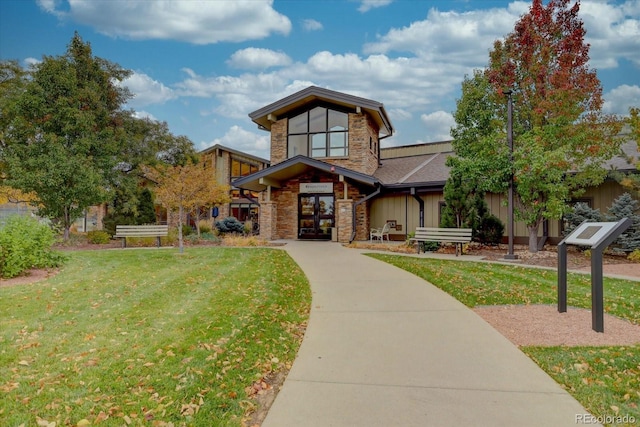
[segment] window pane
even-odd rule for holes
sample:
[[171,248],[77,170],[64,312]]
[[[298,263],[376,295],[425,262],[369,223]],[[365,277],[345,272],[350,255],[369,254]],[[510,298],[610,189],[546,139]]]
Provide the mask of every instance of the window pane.
[[312,140],[312,148],[315,149],[324,149],[326,146],[326,134],[322,133],[323,134],[315,134],[311,136]]
[[326,109],[321,107],[317,107],[309,111],[309,122],[310,120],[309,132],[323,132],[327,130],[326,123]]
[[241,175],[241,165],[239,161],[234,159],[232,159],[231,164],[231,177],[240,177]]
[[307,134],[303,135],[290,135],[288,138],[288,159],[297,155],[303,155],[308,156],[307,141]]
[[331,131],[348,130],[348,114],[336,111],[329,110],[328,121],[328,129]]
[[245,176],[249,174],[250,172],[250,165],[247,163],[241,163],[241,170],[242,176]]
[[316,134],[312,135],[312,157],[327,157],[326,150],[326,134],[322,133],[323,134]]
[[346,147],[346,136],[347,134],[343,132],[340,132],[336,133],[331,133],[329,134],[330,142],[330,147],[333,148]]
[[297,116],[290,118],[288,123],[289,127],[289,134],[303,133],[307,133],[307,111]]

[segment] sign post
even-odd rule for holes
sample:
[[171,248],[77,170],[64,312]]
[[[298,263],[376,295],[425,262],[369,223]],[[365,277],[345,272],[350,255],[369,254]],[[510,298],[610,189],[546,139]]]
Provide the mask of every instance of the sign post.
[[633,223],[628,217],[616,222],[584,222],[558,244],[558,312],[567,312],[567,244],[591,247],[592,329],[597,332],[604,332],[603,276],[603,251],[609,245]]

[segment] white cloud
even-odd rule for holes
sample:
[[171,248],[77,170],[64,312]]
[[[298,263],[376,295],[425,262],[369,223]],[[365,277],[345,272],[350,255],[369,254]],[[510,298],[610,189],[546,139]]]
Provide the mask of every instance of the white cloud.
[[628,1],[620,5],[591,1],[581,2],[580,16],[583,20],[587,31],[585,39],[590,45],[590,63],[593,67],[602,69],[607,68],[616,68],[620,58],[624,58],[640,66],[640,1]]
[[30,57],[26,58],[25,58],[23,62],[28,67],[30,67],[41,63],[42,61],[38,59]]
[[143,111],[134,111],[133,116],[138,119],[148,119],[154,121],[159,121],[154,115],[146,111],[142,110]]
[[313,19],[304,19],[302,22],[302,28],[306,31],[318,31],[323,29],[323,26],[320,22]]
[[176,98],[176,93],[170,88],[143,73],[135,72],[120,84],[129,88],[134,96],[127,104],[131,107],[141,107],[153,104],[161,104],[169,100]]
[[[237,42],[264,38],[274,33],[289,34],[291,27],[291,21],[273,8],[273,0],[259,0],[211,1],[203,0],[181,1],[160,0],[131,2],[127,1],[64,0],[39,0],[39,4],[42,9],[62,19],[67,19],[83,25],[91,26],[101,33],[113,37],[120,37],[139,40],[154,39],[177,40],[197,44],[206,44],[222,42]],[[61,5],[68,6],[69,10],[63,10]]]
[[421,115],[421,122],[427,127],[426,138],[427,141],[446,141],[451,140],[450,129],[456,124],[452,114],[442,111],[436,111],[436,112]]
[[392,3],[394,1],[392,0],[361,0],[361,3],[358,9],[359,12],[364,13],[372,9],[381,7],[386,6]]
[[290,57],[281,51],[274,51],[269,49],[259,48],[247,48],[234,52],[227,62],[227,64],[234,68],[251,69],[266,69],[271,67],[284,66],[290,65],[292,61]]
[[260,135],[250,132],[234,124],[226,133],[223,137],[215,139],[208,143],[200,143],[198,147],[201,151],[213,145],[218,144],[234,149],[267,159],[270,159],[270,138],[268,132]]
[[607,113],[623,115],[628,115],[630,107],[640,107],[640,86],[636,85],[631,86],[625,84],[615,88],[603,95],[605,100],[603,108],[603,111]]
[[378,36],[378,41],[364,45],[364,53],[370,53],[409,52],[418,57],[444,64],[453,63],[476,67],[483,66],[488,63],[488,53],[495,40],[502,37],[510,32],[519,16],[518,12],[520,8],[514,7],[509,9],[495,9],[479,10],[461,13],[452,11],[442,12],[436,9],[431,9],[424,20],[412,22],[409,26],[398,29],[391,29],[388,33]]

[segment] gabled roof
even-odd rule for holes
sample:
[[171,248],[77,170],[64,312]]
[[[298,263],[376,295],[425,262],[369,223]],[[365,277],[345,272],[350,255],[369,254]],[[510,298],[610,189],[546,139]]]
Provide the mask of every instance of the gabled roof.
[[212,146],[200,151],[199,154],[207,154],[218,149],[243,157],[268,165],[271,164],[269,160],[256,156],[234,149],[218,144]]
[[450,168],[445,164],[447,157],[454,155],[453,152],[442,152],[437,153],[385,159],[381,160],[380,165],[374,174],[385,188],[397,188],[395,189],[418,187],[443,188],[449,175]]
[[233,186],[239,188],[254,191],[262,191],[266,189],[268,185],[278,188],[286,181],[299,175],[314,169],[324,172],[336,175],[341,175],[352,180],[365,185],[374,186],[379,185],[379,180],[372,176],[368,175],[335,165],[301,155],[298,155],[275,165],[252,174],[238,179],[233,182]]
[[369,114],[379,126],[381,135],[393,135],[393,127],[382,103],[375,101],[315,86],[311,86],[248,114],[252,121],[262,128],[270,131],[272,123],[288,113],[297,109],[307,104],[317,101],[322,101],[350,109],[356,110],[357,107]]

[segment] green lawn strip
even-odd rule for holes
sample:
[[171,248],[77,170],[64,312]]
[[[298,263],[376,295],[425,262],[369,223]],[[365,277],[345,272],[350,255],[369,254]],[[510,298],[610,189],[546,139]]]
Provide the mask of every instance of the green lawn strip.
[[640,420],[640,346],[613,347],[522,347],[521,349],[571,394],[593,415],[601,418],[606,425],[636,425]]
[[[430,259],[376,253],[368,255],[413,273],[424,279],[453,296],[461,302],[471,308],[478,305],[543,304],[557,304],[557,274],[555,270],[541,269],[492,263]],[[621,279],[604,278],[604,308],[606,313],[640,324],[640,283]],[[568,294],[567,299],[568,306],[591,309],[591,283],[589,275],[569,273],[567,279]]]
[[36,425],[36,417],[59,424],[74,424],[83,419],[94,422],[107,417],[121,425],[143,425],[168,423],[194,425],[239,425],[242,416],[251,404],[244,389],[269,372],[292,364],[301,340],[301,326],[307,321],[311,296],[305,276],[287,254],[280,250],[248,248],[188,248],[184,255],[172,250],[121,250],[72,252],[67,266],[56,276],[44,282],[0,289],[0,417],[9,425]]
[[[628,417],[640,423],[640,346],[588,347],[557,347],[522,347],[523,351],[579,401],[592,414],[598,417]],[[469,307],[486,305],[557,304],[557,271],[493,263],[428,259],[375,253],[368,255],[415,274],[451,295]],[[604,277],[604,306],[607,313],[640,325],[640,282]],[[591,283],[589,275],[569,273],[567,279],[569,306],[591,309]],[[608,418],[614,421],[621,421],[625,419]]]

